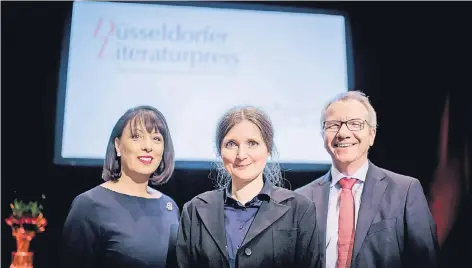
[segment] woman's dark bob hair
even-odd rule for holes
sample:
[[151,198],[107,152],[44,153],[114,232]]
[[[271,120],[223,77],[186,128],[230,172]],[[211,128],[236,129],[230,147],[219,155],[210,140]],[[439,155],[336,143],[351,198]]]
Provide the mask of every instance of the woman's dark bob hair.
[[164,140],[164,150],[161,162],[155,172],[150,176],[150,180],[153,184],[158,185],[166,183],[170,178],[174,170],[174,149],[173,144],[167,123],[162,113],[155,108],[150,106],[138,106],[127,111],[119,118],[112,131],[108,142],[102,174],[102,178],[106,181],[110,180],[115,181],[119,179],[121,175],[121,164],[120,157],[118,157],[115,147],[115,138],[121,138],[123,131],[128,124],[133,134],[141,123],[149,133],[154,130],[162,135]]

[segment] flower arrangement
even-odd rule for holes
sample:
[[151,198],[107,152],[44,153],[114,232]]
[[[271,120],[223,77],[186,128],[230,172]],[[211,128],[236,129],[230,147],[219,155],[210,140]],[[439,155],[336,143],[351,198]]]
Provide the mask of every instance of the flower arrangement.
[[32,259],[33,253],[29,251],[30,242],[34,237],[38,233],[44,232],[47,222],[42,213],[43,207],[36,202],[23,203],[23,201],[15,199],[13,203],[10,206],[12,210],[12,215],[5,220],[8,225],[12,228],[12,236],[16,239],[17,247],[17,251],[13,253],[12,263],[10,268],[14,268],[27,267],[32,268]]

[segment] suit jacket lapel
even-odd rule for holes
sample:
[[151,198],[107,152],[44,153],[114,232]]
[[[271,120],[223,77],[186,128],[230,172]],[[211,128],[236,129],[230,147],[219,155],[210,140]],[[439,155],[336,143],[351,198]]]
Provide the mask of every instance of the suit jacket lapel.
[[248,243],[258,235],[265,230],[280,218],[290,209],[290,207],[279,203],[295,196],[291,192],[283,191],[279,191],[274,187],[272,185],[271,194],[271,198],[269,202],[262,202],[261,206],[258,211],[245,237],[241,246],[242,247]]
[[316,207],[316,211],[318,222],[318,229],[320,245],[323,267],[325,267],[325,263],[326,235],[326,229],[328,208],[331,172],[328,172],[323,178],[322,180],[314,184],[312,200],[314,201]]
[[370,162],[362,194],[355,234],[355,239],[352,260],[353,265],[365,239],[373,219],[376,214],[377,214],[381,200],[388,184],[387,182],[382,179],[386,176],[380,169]]
[[218,191],[213,194],[206,196],[202,200],[206,202],[206,204],[203,204],[196,207],[198,214],[207,230],[210,235],[217,245],[220,251],[228,261],[228,254],[226,248],[226,238],[224,222],[224,208],[223,191]]

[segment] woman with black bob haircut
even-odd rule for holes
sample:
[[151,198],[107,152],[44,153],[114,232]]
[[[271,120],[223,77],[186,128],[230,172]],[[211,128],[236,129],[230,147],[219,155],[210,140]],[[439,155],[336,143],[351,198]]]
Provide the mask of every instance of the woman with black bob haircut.
[[151,188],[148,184],[162,185],[170,179],[174,169],[174,148],[167,123],[161,112],[151,106],[140,106],[128,110],[118,120],[111,133],[108,144],[102,173],[102,177],[105,182],[79,195],[74,199],[64,226],[62,266],[67,268],[122,267],[144,268],[151,267],[171,267],[175,265],[175,247],[179,216],[179,210],[173,199],[157,190]]
[[[274,159],[275,154],[274,129],[270,119],[262,110],[249,106],[233,108],[224,114],[217,125],[215,142],[217,155],[220,160],[218,171],[218,183],[219,189],[203,193],[195,197],[183,206],[177,242],[177,259],[180,268],[217,268],[276,267],[285,268],[289,267],[308,268],[320,267],[320,254],[316,224],[316,211],[314,203],[302,195],[279,186],[283,180],[279,166]],[[273,163],[267,163],[270,157]]]

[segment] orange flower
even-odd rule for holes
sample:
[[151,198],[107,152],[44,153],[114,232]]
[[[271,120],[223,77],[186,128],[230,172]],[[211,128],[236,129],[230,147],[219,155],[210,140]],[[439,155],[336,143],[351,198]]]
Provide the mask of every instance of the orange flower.
[[20,221],[12,216],[8,217],[10,218],[5,219],[6,223],[10,226],[12,226],[14,224],[20,224]]
[[36,224],[38,227],[41,226],[46,226],[47,224],[47,220],[44,218],[39,219],[36,223]]

